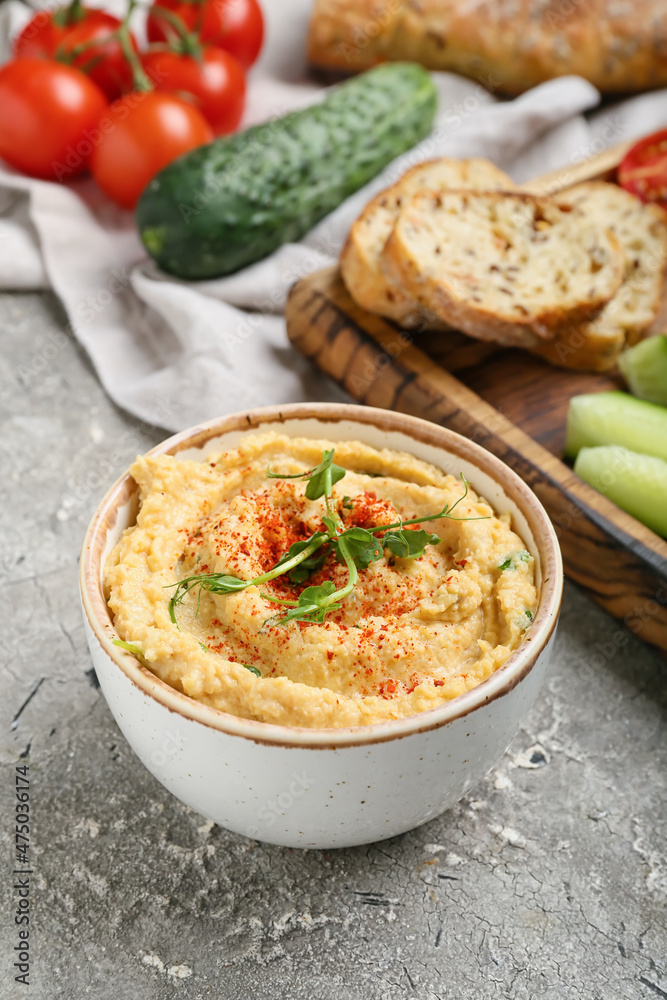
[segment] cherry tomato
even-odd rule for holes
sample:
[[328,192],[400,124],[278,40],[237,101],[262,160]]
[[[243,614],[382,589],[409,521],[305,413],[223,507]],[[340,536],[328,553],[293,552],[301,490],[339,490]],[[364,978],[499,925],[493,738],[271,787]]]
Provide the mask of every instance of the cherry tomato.
[[[14,52],[17,56],[36,57],[61,57],[83,71],[112,99],[131,88],[133,80],[131,70],[117,38],[106,40],[111,33],[117,31],[121,23],[119,19],[103,11],[87,8],[75,1],[70,7],[61,8],[50,14],[41,11],[28,24],[14,42]],[[132,46],[137,51],[136,40],[130,36]],[[78,52],[80,46],[86,47]]]
[[190,55],[182,55],[175,52],[148,52],[141,57],[144,69],[156,88],[162,91],[177,92],[194,103],[209,123],[215,135],[229,134],[238,127],[244,110],[246,86],[244,71],[239,62],[230,54],[221,49],[207,46],[203,48],[200,58]]
[[[109,35],[120,27],[119,19],[103,11],[91,11],[83,20],[68,29],[58,51],[67,56],[78,50],[79,46],[88,45],[92,42],[99,43],[86,48],[73,58],[73,65],[82,70],[106,93],[110,100],[131,89],[133,82],[132,70],[123,52],[120,42],[115,38],[105,41]],[[132,47],[137,51],[136,41],[131,37]]]
[[13,54],[18,57],[35,58],[49,58],[53,56],[66,33],[67,27],[67,9],[65,8],[50,13],[45,10],[39,11],[29,22],[13,42]]
[[132,92],[115,101],[97,124],[103,138],[94,148],[90,158],[91,172],[100,187],[115,203],[132,210],[145,186],[162,168],[182,154],[210,141],[213,137],[210,126],[195,106],[176,95],[153,90],[148,92]]
[[667,130],[662,130],[647,137],[633,146],[625,156],[618,169],[618,181],[623,188],[639,197],[644,202],[658,203],[667,210]]
[[159,17],[159,7],[178,15],[188,29],[198,33],[201,40],[230,52],[246,70],[256,61],[262,46],[264,31],[264,20],[258,0],[201,0],[195,3],[184,0],[154,0],[147,24],[147,35],[150,42],[169,40],[172,36],[167,20]]
[[31,176],[47,179],[66,180],[85,170],[97,136],[96,125],[107,104],[104,94],[89,78],[73,67],[42,59],[20,58],[9,62],[0,68],[0,156],[13,167]]

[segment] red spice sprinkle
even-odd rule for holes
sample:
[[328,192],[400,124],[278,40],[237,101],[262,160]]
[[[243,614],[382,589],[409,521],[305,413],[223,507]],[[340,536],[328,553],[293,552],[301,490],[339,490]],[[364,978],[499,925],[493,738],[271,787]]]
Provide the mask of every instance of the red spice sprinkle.
[[435,687],[439,687],[444,686],[445,682],[444,680],[440,679],[434,679],[433,683]]
[[390,678],[378,684],[378,692],[379,696],[385,699],[393,698],[397,692],[398,685],[395,679]]
[[[209,544],[225,559],[227,572],[241,576],[250,571],[255,576],[273,567],[290,546],[311,536],[315,523],[311,517],[305,522],[305,501],[302,493],[295,491],[293,484],[277,482],[265,490],[249,491],[247,497],[252,505],[252,517],[258,529],[251,537],[243,530],[232,530],[223,508],[203,520],[188,538],[193,557],[198,545]],[[396,629],[401,615],[412,610],[423,596],[423,584],[400,571],[384,565],[370,567],[356,596],[355,620],[371,619],[368,625],[355,627],[354,636],[359,655],[358,672],[367,677],[372,686],[369,690],[377,690],[377,667],[365,666],[376,652],[395,661],[413,655],[414,643],[395,645]],[[410,516],[406,510],[398,511],[389,501],[378,498],[374,492],[366,491],[352,498],[355,507],[345,518],[347,526],[374,526]],[[222,630],[225,640],[213,646],[218,636],[208,636],[212,649],[236,659],[252,659],[251,647],[241,653],[221,620],[211,619],[211,627]],[[313,586],[329,580],[340,586],[346,581],[346,569],[329,553],[320,569],[307,582]],[[272,596],[294,600],[303,589],[303,584],[292,584],[286,576],[281,576],[264,585],[263,590]],[[294,631],[265,623],[265,631],[276,649],[287,648],[294,640]],[[420,679],[413,673],[408,684],[391,679],[381,683],[381,697],[392,698],[401,690],[414,691]],[[340,611],[318,627],[346,634],[352,626],[336,620],[348,612]],[[307,633],[312,626],[304,622],[296,622],[300,632]],[[425,556],[435,566],[440,566],[441,555]],[[249,612],[254,617],[264,615],[264,611],[253,607]],[[209,572],[209,565],[199,565],[194,573]],[[328,662],[333,661],[335,650],[327,652]],[[390,640],[394,650],[382,650]],[[460,560],[456,565],[463,566],[468,560]],[[454,578],[451,574],[446,580],[449,584]],[[255,648],[255,658],[261,658]]]
[[352,498],[355,504],[354,508],[346,519],[346,526],[373,527],[382,523],[391,523],[397,520],[400,516],[394,507],[389,501],[377,498],[376,494],[365,491],[363,495]]

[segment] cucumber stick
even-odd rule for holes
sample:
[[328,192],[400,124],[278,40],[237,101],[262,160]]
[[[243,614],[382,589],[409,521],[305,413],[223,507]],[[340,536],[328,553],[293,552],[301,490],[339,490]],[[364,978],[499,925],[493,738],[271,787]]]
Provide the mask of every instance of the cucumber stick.
[[614,446],[600,446],[580,449],[573,469],[580,477],[623,509],[660,535],[667,537],[667,461],[651,455],[639,454],[622,447]]
[[603,392],[576,396],[571,399],[568,412],[565,453],[568,458],[576,458],[581,448],[608,445],[618,445],[633,451],[655,456],[667,460],[667,408],[643,401],[621,392]]
[[229,137],[222,138],[182,156],[159,173],[144,191],[137,208],[137,225],[146,249],[164,270],[185,279],[207,279],[231,273],[268,255],[284,243],[298,240],[321,219],[380,172],[390,162],[430,133],[437,104],[437,92],[428,72],[414,63],[395,63],[379,66],[338,86],[321,103]]
[[667,335],[662,334],[650,337],[624,352],[619,358],[619,367],[632,393],[643,400],[667,406]]

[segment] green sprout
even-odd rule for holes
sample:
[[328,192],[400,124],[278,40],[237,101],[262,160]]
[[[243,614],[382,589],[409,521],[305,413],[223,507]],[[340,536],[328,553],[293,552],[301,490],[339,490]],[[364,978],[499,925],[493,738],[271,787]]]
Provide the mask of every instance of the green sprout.
[[[348,571],[347,583],[339,589],[330,581],[307,587],[300,593],[297,600],[284,600],[263,593],[263,599],[290,609],[283,614],[272,617],[264,624],[281,625],[291,622],[322,623],[327,615],[340,610],[343,600],[354,590],[360,572],[382,558],[386,549],[400,559],[418,559],[424,555],[428,545],[437,545],[441,540],[439,536],[426,530],[404,531],[406,527],[446,518],[462,521],[484,519],[488,516],[466,518],[456,516],[452,513],[468,494],[469,485],[462,473],[464,492],[452,505],[446,505],[437,513],[395,523],[378,525],[367,529],[357,526],[345,529],[333,500],[333,486],[345,477],[347,471],[333,462],[335,451],[331,449],[323,453],[322,463],[305,473],[284,475],[268,468],[266,474],[268,479],[292,479],[307,480],[305,495],[310,501],[324,497],[327,513],[321,518],[326,531],[317,531],[308,538],[294,543],[270,570],[250,580],[244,580],[228,574],[216,573],[191,575],[168,587],[176,588],[169,604],[170,620],[177,626],[176,609],[192,589],[199,588],[197,614],[202,591],[220,594],[239,592],[252,586],[259,586],[286,574],[292,584],[301,584],[321,568],[330,552]],[[351,509],[355,506],[347,495],[342,502],[344,508]],[[509,568],[503,563],[500,568]]]

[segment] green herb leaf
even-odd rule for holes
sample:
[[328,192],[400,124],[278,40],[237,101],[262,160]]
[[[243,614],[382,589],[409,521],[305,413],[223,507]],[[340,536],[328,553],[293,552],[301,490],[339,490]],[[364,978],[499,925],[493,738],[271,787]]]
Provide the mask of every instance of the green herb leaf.
[[308,558],[288,573],[289,581],[295,584],[300,584],[305,582],[314,573],[320,570],[325,561],[328,554],[328,550],[322,549],[315,555]]
[[444,518],[448,518],[452,520],[464,521],[489,519],[491,515],[476,516],[468,517],[456,517],[451,514],[455,509],[467,496],[469,489],[469,484],[461,472],[461,478],[464,484],[464,492],[451,506],[445,505],[442,510],[434,514],[412,519],[374,527],[369,530],[374,533],[382,531],[388,531],[391,529],[401,529],[407,526],[428,522]]
[[274,620],[274,624],[285,624],[291,621],[300,621],[312,623],[322,623],[327,613],[339,610],[342,606],[342,601],[353,591],[358,579],[358,571],[357,566],[348,548],[349,541],[341,535],[337,540],[338,547],[348,570],[348,581],[343,588],[336,590],[333,581],[327,581],[321,585],[308,587],[300,595],[298,601],[276,601],[281,604],[291,606],[291,610],[284,615],[280,619]]
[[339,523],[332,517],[326,515],[322,517],[323,524],[327,527],[328,537],[331,539],[335,539],[337,535],[338,531]]
[[426,546],[439,544],[442,540],[437,534],[431,533],[423,529],[405,531],[400,529],[387,532],[382,539],[382,544],[398,557],[405,559],[417,559],[424,555]]
[[503,571],[510,569],[516,570],[517,566],[517,563],[530,561],[531,555],[525,550],[516,550],[506,555],[498,565],[498,570]]
[[288,612],[277,619],[271,619],[265,624],[286,624],[292,621],[300,621],[312,623],[323,623],[326,614],[339,609],[341,606],[340,602],[330,600],[336,593],[335,584],[331,581],[327,581],[321,585],[311,586],[304,589],[296,602],[274,601],[276,603],[293,605]]
[[136,643],[127,642],[119,639],[112,640],[113,644],[131,653],[135,656],[143,660],[144,656],[141,646]]
[[243,663],[242,665],[257,677],[262,677],[261,673],[258,668],[252,665],[247,663]]
[[336,450],[332,449],[323,453],[323,458],[320,464],[307,472],[299,474],[284,475],[275,472],[269,467],[266,472],[266,478],[287,479],[309,479],[306,491],[306,497],[310,500],[314,500],[326,495],[331,495],[332,486],[346,476],[346,470],[334,464],[333,459]]
[[200,585],[204,589],[213,593],[231,593],[245,589],[249,584],[237,577],[225,574],[208,574],[210,575],[200,576],[194,578]]
[[[166,586],[177,588],[169,604],[170,620],[178,627],[175,610],[176,606],[183,603],[185,596],[195,587],[199,587],[199,600],[202,590],[225,594],[240,591],[249,587],[267,582],[283,573],[291,571],[306,560],[321,546],[328,536],[322,532],[318,532],[305,542],[295,543],[298,547],[298,552],[290,557],[285,556],[269,571],[248,581],[226,574],[201,574],[188,577],[175,584]],[[199,609],[198,599],[197,614]]]
[[199,645],[201,649],[205,652],[208,652],[208,648],[205,643],[201,642],[199,642]]
[[280,558],[275,565],[274,569],[282,566],[287,562],[291,560],[296,556],[300,554],[311,545],[314,541],[323,540],[327,537],[326,533],[321,532],[317,532],[309,538],[293,543],[287,551]]
[[299,596],[297,603],[314,603],[328,597],[335,592],[335,584],[331,581],[326,581],[322,584],[308,587],[303,590]]
[[[166,589],[173,587],[177,588],[170,601],[169,606],[170,618],[173,624],[178,625],[175,610],[178,605],[182,604],[187,593],[195,587],[200,587],[199,598],[202,589],[215,593],[229,593],[242,590],[251,584],[233,576],[225,574],[198,574],[186,578],[174,584],[167,585]],[[200,607],[198,602],[197,612]]]
[[520,616],[515,619],[513,623],[521,630],[524,631],[529,627],[533,620],[533,613],[526,609]]
[[[312,501],[324,496],[327,511],[322,520],[327,532],[317,531],[309,538],[293,544],[272,569],[248,581],[226,574],[204,574],[187,577],[171,586],[177,588],[169,604],[170,620],[178,627],[175,610],[193,588],[199,587],[197,614],[202,590],[220,594],[228,594],[265,583],[285,573],[292,583],[301,584],[324,564],[329,551],[333,551],[338,561],[346,564],[349,576],[346,585],[337,591],[332,581],[306,588],[296,601],[286,601],[267,595],[261,595],[267,600],[290,608],[283,616],[269,621],[279,625],[292,621],[323,622],[326,614],[340,609],[344,598],[351,593],[358,579],[358,571],[381,559],[385,548],[400,558],[420,558],[428,545],[438,545],[441,540],[438,535],[425,530],[405,531],[406,527],[447,517],[456,520],[485,519],[489,517],[455,518],[452,513],[467,495],[469,486],[463,474],[464,492],[451,506],[447,505],[435,514],[366,529],[359,527],[345,529],[332,502],[332,489],[346,474],[346,470],[333,463],[335,450],[324,451],[321,464],[305,473],[284,476],[267,469],[267,478],[308,479],[305,496]],[[350,497],[344,496],[343,504],[344,509],[353,509],[354,505]],[[528,553],[515,553],[517,559],[529,559]],[[510,568],[504,560],[500,568]],[[374,537],[382,531],[382,540]]]
[[[299,564],[287,572],[288,577],[291,582],[296,584],[304,582],[310,575],[322,566],[328,553],[327,548],[320,548],[317,552],[304,558]],[[301,554],[307,549],[312,549],[314,543],[319,543],[328,538],[327,533],[317,532],[307,539],[294,543],[278,561],[274,569],[282,566]]]
[[324,453],[322,462],[311,472],[305,494],[308,500],[314,500],[326,495],[331,495],[333,485],[344,478],[347,470],[333,464],[334,448],[329,451]]
[[298,584],[304,583],[311,575],[319,570],[325,562],[328,552],[323,549],[315,555],[304,560],[300,565],[289,571],[288,576],[291,583]]
[[[305,558],[287,573],[290,582],[297,584],[303,583],[314,572],[320,569],[327,557],[328,549],[324,547],[319,549],[313,554]],[[302,553],[307,549],[312,548],[313,542],[318,543],[328,538],[327,533],[317,532],[308,539],[294,543],[278,561],[275,568],[278,568]]]
[[340,543],[343,539],[350,556],[359,569],[366,569],[373,562],[382,558],[383,552],[382,544],[376,539],[370,531],[360,527],[353,527],[346,530],[334,540],[332,547],[338,561],[342,563],[345,559],[341,552]]
[[283,474],[275,472],[269,467],[267,467],[265,474],[266,479],[303,479],[308,478],[311,474],[312,470],[297,474]]

